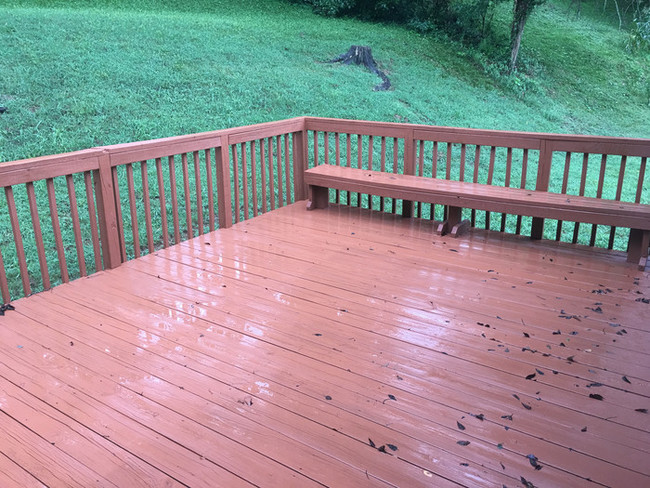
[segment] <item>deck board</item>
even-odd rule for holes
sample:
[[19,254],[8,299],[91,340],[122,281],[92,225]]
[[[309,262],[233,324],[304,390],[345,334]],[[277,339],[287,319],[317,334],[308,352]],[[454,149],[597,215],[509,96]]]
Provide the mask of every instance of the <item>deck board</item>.
[[[641,486],[650,483],[650,416],[636,410],[650,408],[650,305],[636,299],[650,297],[650,275],[625,262],[625,254],[478,231],[460,239],[435,236],[432,223],[337,206],[308,213],[300,202],[76,281],[15,302],[16,310],[0,318],[0,461],[2,486],[126,486],[194,486],[522,486],[522,477],[538,486]],[[543,469],[535,470],[527,456],[535,455]]]

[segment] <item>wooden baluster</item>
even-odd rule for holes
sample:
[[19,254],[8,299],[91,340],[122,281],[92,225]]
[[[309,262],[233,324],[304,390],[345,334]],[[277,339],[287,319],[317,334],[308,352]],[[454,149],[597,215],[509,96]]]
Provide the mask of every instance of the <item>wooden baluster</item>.
[[5,193],[15,245],[18,260],[24,295],[27,296],[31,294],[31,289],[24,248],[18,217],[12,186],[5,186]]
[[268,209],[267,202],[268,195],[267,190],[266,167],[265,154],[265,147],[264,140],[260,138],[259,142],[260,148],[260,169],[261,175],[262,197],[262,212],[266,213]]
[[[438,164],[438,141],[433,141],[432,158],[432,178],[437,178]],[[431,204],[431,208],[430,213],[431,211],[430,219],[435,220],[436,205]]]
[[162,161],[160,157],[155,159],[156,167],[157,179],[161,216],[162,236],[164,249],[165,248],[169,247],[169,236],[167,214],[166,201],[164,183],[164,179],[162,171]]
[[202,190],[202,186],[201,182],[202,180],[200,168],[200,155],[199,151],[194,151],[193,156],[195,179],[196,200],[197,214],[197,235],[203,235],[204,231],[203,205]]
[[[335,134],[335,163],[338,167],[339,166],[341,165],[340,154],[340,135],[337,131]],[[340,190],[336,189],[335,192],[335,202],[338,204],[342,203],[341,202],[341,197]]]
[[[362,145],[363,147],[362,135],[358,134],[357,137],[357,168],[362,168],[362,150],[363,152]],[[357,207],[361,208],[362,204],[363,195],[359,193],[356,194],[357,202]]]
[[[583,155],[582,170],[579,193],[580,196],[584,196],[585,191],[588,163],[589,153],[584,153]],[[576,244],[578,239],[579,234],[580,222],[576,222],[575,224],[573,238],[571,243]]]
[[241,157],[242,178],[243,194],[243,208],[244,220],[249,220],[249,208],[250,204],[249,199],[248,176],[248,168],[247,159],[246,142],[242,142],[240,145]]
[[[473,183],[479,183],[479,178],[480,156],[481,146],[477,144],[475,147],[475,153],[473,175],[473,180],[472,178]],[[472,208],[471,213],[470,223],[471,227],[475,227],[476,221],[476,210]]]
[[[396,136],[393,139],[393,173],[396,174],[398,173],[398,166],[399,144],[399,140]],[[397,203],[395,198],[392,198],[392,213],[395,214],[397,210]]]
[[284,207],[285,203],[283,184],[282,159],[282,154],[281,141],[280,136],[276,136],[275,140],[276,156],[276,169],[278,196],[278,207]]
[[[347,167],[351,167],[352,164],[351,159],[351,135],[349,132],[346,136],[346,155]],[[351,205],[351,201],[352,197],[349,191],[347,191],[346,194],[346,205]]]
[[[507,149],[506,171],[504,187],[510,187],[511,178],[512,162],[512,154],[513,150],[510,146]],[[508,215],[507,213],[501,213],[501,232],[505,232],[506,224],[507,219]]]
[[329,164],[330,163],[329,156],[329,134],[326,130],[323,134],[324,136],[324,160],[325,164]]
[[80,223],[73,176],[71,175],[66,175],[66,181],[70,207],[69,207],[73,228],[73,235],[74,235],[76,251],[80,276],[85,277],[87,274]]
[[235,224],[240,221],[241,204],[240,203],[240,191],[239,168],[239,158],[237,149],[237,145],[231,145],[230,149],[232,156],[233,179],[234,193],[234,214],[233,216]]
[[147,163],[144,159],[140,164],[143,195],[143,199],[145,214],[145,224],[146,228],[148,252],[150,253],[154,252],[154,246],[151,211],[149,183],[148,178],[148,170]]
[[113,189],[115,198],[116,218],[118,230],[121,258],[121,262],[126,262],[127,260],[125,237],[125,232],[119,186],[119,177],[117,167],[111,167],[111,174],[113,182]]
[[170,183],[170,194],[172,205],[172,213],[174,232],[174,243],[176,244],[180,243],[180,219],[178,203],[177,186],[174,156],[169,156],[168,159]]
[[291,165],[289,139],[288,134],[283,134],[284,146],[284,150],[285,172],[285,178],[286,200],[287,204],[294,202],[291,193],[292,184],[291,183]]
[[93,194],[93,187],[91,173],[89,170],[84,173],[84,180],[89,217],[91,236],[93,247],[95,270],[98,271],[102,269],[101,256],[101,252],[99,240],[97,214]]
[[[567,192],[569,176],[571,160],[571,152],[567,152],[565,157],[565,161],[563,179],[561,193],[566,194]],[[558,220],[556,235],[556,241],[560,241],[562,232],[563,220]]]
[[[423,178],[424,158],[424,141],[420,140],[417,146],[418,147],[418,151],[416,169],[416,174]],[[417,217],[422,219],[422,208],[423,204],[420,202],[416,202],[417,206]]]
[[139,232],[138,223],[134,184],[132,164],[128,163],[126,166],[128,189],[129,205],[131,218],[134,253],[135,258],[140,257],[140,251]]
[[[602,198],[602,193],[604,182],[606,169],[606,165],[607,155],[602,153],[600,168],[599,177],[597,185],[596,198]],[[592,230],[590,238],[590,243],[589,245],[593,247],[595,243],[598,225],[592,223]],[[609,235],[613,240],[613,233]]]
[[[491,145],[490,150],[490,156],[488,170],[488,175],[486,183],[488,185],[492,185],[494,172],[495,161],[496,147]],[[486,212],[486,229],[490,231],[491,223],[491,212]]]
[[[317,131],[313,131],[313,146],[314,162],[314,166],[318,166],[319,164],[319,150],[318,133]],[[278,148],[278,152],[279,154],[279,150]]]
[[208,201],[209,223],[209,228],[210,232],[214,231],[216,223],[215,222],[214,199],[214,192],[213,177],[211,159],[211,149],[205,149],[204,152],[207,187]]
[[452,154],[452,143],[447,142],[447,146],[446,165],[446,173],[445,175],[447,180],[451,180],[451,176]]
[[459,175],[459,181],[465,181],[465,175],[466,153],[466,144],[462,143],[464,144],[461,144],[461,151]]
[[273,142],[272,137],[269,137],[267,141],[268,145],[268,176],[270,196],[271,210],[273,210],[276,208],[274,182],[275,178],[274,173],[273,150]]
[[[386,137],[382,135],[381,140],[381,155],[380,170],[382,173],[386,171]],[[385,199],[382,195],[380,198],[380,211],[385,213]]]
[[[625,173],[626,169],[627,156],[622,154],[621,159],[620,170],[619,175],[616,193],[615,200],[620,202],[622,195],[622,190],[624,178]],[[613,249],[614,240],[616,231],[616,227],[612,226],[610,229],[610,235],[608,241],[608,249]],[[607,155],[602,155],[604,159]]]
[[[368,147],[369,145],[368,154],[368,168],[369,170],[373,170],[373,163],[374,165],[373,158],[373,152],[374,138],[371,134],[369,137],[369,142]],[[368,194],[370,195],[367,196],[368,200],[368,208],[372,210],[373,206],[372,204],[373,202],[373,195]]]
[[[520,184],[520,189],[525,189],[526,185],[527,172],[528,168],[528,149],[523,149],[522,166],[522,170]],[[516,234],[520,236],[521,232],[522,216],[518,214],[517,218],[516,229]]]
[[340,144],[340,135],[337,131],[335,134],[335,151],[336,165],[339,166],[341,165]]
[[257,181],[257,169],[256,146],[256,141],[250,141],[251,163],[251,183],[252,189],[253,211],[253,217],[256,217],[258,214],[258,204]]
[[[33,182],[27,182],[26,186],[34,235],[42,280],[44,290],[47,290],[51,288],[49,273],[41,228],[34,187]],[[99,257],[99,251],[96,249],[96,258]],[[97,270],[101,269],[101,259]],[[98,233],[95,227],[95,235]]]
[[4,264],[4,261],[2,256],[2,252],[0,250],[0,290],[2,298],[3,303],[8,303],[11,301],[11,297],[8,286],[6,271]]
[[187,154],[186,152],[181,155],[182,167],[183,182],[185,205],[186,222],[187,230],[187,239],[191,239],[194,237],[192,220],[191,197],[190,191],[189,170]]
[[53,179],[49,177],[46,181],[48,196],[48,200],[52,225],[55,242],[55,246],[57,253],[62,282],[65,283],[69,282],[69,278],[66,259],[64,250],[58,214],[58,207],[56,202],[56,198]]
[[[647,157],[642,157],[639,171],[639,175],[637,183],[637,188],[635,198],[635,203],[640,203],[642,195],[644,189],[644,182],[647,162]],[[650,185],[645,187],[645,188],[650,190]]]

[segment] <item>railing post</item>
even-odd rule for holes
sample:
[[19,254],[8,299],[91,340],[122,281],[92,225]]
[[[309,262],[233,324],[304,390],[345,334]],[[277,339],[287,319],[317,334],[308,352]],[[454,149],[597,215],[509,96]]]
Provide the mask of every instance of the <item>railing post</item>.
[[221,145],[215,148],[215,154],[217,174],[218,215],[220,228],[227,228],[232,226],[232,205],[230,173],[230,163],[229,136],[226,134],[221,136]]
[[[540,145],[540,149],[537,175],[536,186],[536,191],[548,191],[553,153],[551,141],[543,139]],[[531,239],[542,240],[544,227],[544,218],[538,217],[534,217],[532,220],[531,231]]]
[[307,168],[308,164],[307,151],[307,131],[305,127],[303,130],[292,134],[293,141],[293,162],[294,184],[294,193],[296,201],[304,200],[307,194],[307,190],[304,181],[304,172]]
[[120,239],[117,222],[116,203],[112,177],[112,171],[109,152],[105,150],[98,156],[99,168],[93,172],[95,188],[102,254],[104,269],[112,269],[118,267],[122,262],[120,250]]
[[[415,151],[414,130],[410,128],[405,136],[404,161],[404,175],[415,175]],[[402,201],[402,216],[406,218],[412,217],[414,213],[414,202],[410,201]]]

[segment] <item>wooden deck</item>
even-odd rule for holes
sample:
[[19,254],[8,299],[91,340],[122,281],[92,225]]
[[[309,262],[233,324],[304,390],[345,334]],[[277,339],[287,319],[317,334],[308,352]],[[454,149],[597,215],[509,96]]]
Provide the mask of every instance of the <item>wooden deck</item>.
[[16,302],[0,321],[0,487],[178,486],[435,486],[638,487],[650,485],[650,355],[650,275],[625,262],[625,254],[478,231],[458,240],[434,235],[432,223],[344,207],[307,212],[301,202]]

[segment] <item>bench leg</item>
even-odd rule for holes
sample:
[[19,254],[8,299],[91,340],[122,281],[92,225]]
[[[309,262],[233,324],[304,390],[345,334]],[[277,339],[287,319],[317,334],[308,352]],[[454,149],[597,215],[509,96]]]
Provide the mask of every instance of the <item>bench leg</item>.
[[640,271],[644,270],[647,262],[648,254],[648,248],[650,245],[650,230],[631,229],[629,239],[627,261],[633,263],[637,263]]
[[450,232],[453,237],[456,237],[465,231],[470,227],[470,220],[461,220],[462,216],[462,208],[460,207],[448,206],[446,219],[437,226],[437,233],[442,236]]
[[312,210],[320,208],[327,208],[329,203],[329,192],[328,188],[324,187],[314,186],[310,185],[308,188],[308,197],[307,210]]
[[538,240],[542,239],[544,227],[544,218],[534,217],[532,220],[531,235],[531,239]]
[[404,200],[402,203],[402,217],[405,218],[410,218],[413,216],[414,212],[414,202]]

